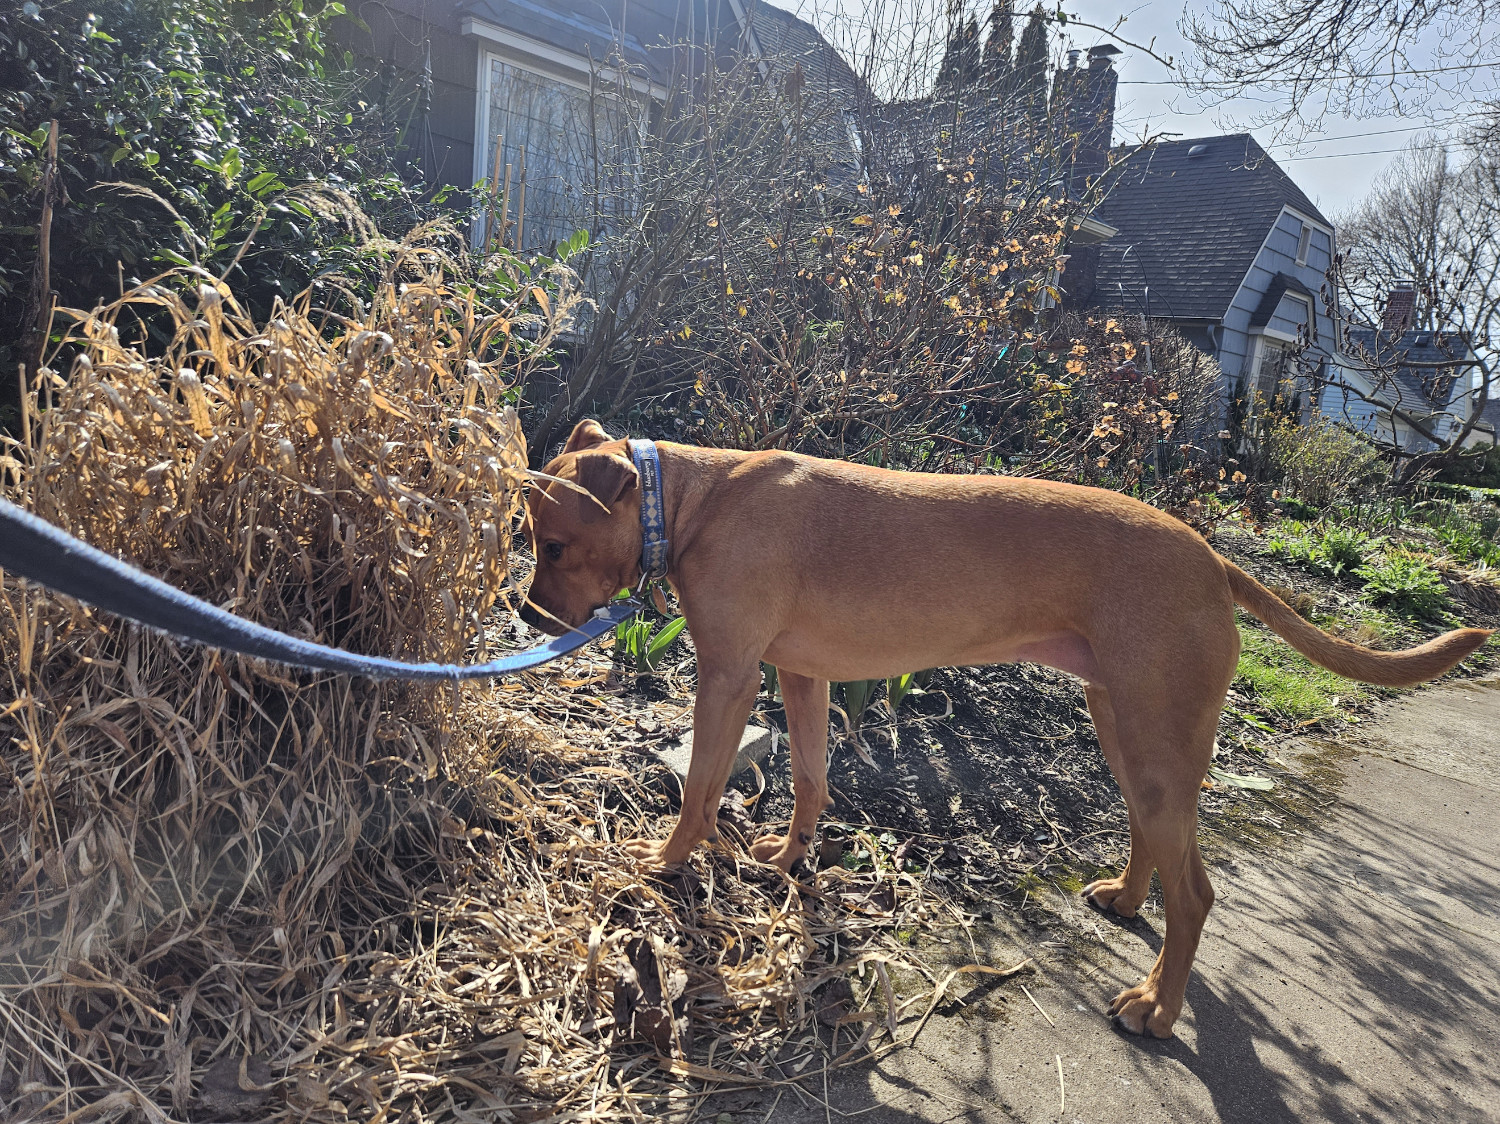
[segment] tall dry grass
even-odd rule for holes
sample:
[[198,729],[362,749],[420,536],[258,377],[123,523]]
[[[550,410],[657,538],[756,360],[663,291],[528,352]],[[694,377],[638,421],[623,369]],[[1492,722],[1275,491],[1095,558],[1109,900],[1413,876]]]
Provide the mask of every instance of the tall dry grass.
[[[685,1082],[763,1076],[787,1030],[812,1020],[811,992],[847,968],[826,951],[838,930],[843,953],[914,905],[894,875],[825,874],[809,911],[777,880],[741,879],[732,855],[703,858],[696,873],[665,884],[643,878],[612,844],[643,829],[652,798],[611,756],[561,743],[524,717],[526,692],[389,684],[291,672],[178,644],[6,577],[0,587],[0,1116],[46,1119],[539,1119],[567,1111],[609,1120],[678,1105]],[[218,280],[164,278],[75,321],[72,372],[34,391],[24,439],[0,461],[0,494],[198,596],[270,626],[358,651],[448,661],[476,657],[486,613],[508,595],[507,531],[527,475],[524,442],[507,398],[569,317],[576,296],[523,286],[495,309],[449,284],[442,253],[414,244],[397,253],[372,303],[340,317],[294,301],[256,326]]]

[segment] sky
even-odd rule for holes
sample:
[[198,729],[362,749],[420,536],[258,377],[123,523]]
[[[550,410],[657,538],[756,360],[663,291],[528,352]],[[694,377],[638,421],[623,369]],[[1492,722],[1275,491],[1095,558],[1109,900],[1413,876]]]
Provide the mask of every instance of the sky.
[[[1252,94],[1212,106],[1198,101],[1176,83],[1174,71],[1147,52],[1130,47],[1122,40],[1151,45],[1155,53],[1181,62],[1191,50],[1177,28],[1185,10],[1182,0],[1150,2],[1111,0],[1064,0],[1062,7],[1075,21],[1067,32],[1072,46],[1083,49],[1113,41],[1125,52],[1114,59],[1120,76],[1115,135],[1116,143],[1139,139],[1148,134],[1179,134],[1185,138],[1249,130],[1330,219],[1356,205],[1405,144],[1429,135],[1447,136],[1463,125],[1465,95],[1436,91],[1424,106],[1403,116],[1384,104],[1375,104],[1360,117],[1328,117],[1300,138],[1287,139],[1270,126],[1255,125],[1275,103]],[[842,46],[841,37],[832,33],[838,22],[864,19],[873,5],[923,2],[919,0],[772,0],[816,24]],[[1114,36],[1077,25],[1076,20],[1112,29],[1123,16],[1124,21]],[[983,18],[990,0],[968,0]],[[1030,7],[1026,0],[1017,0],[1018,13]],[[936,12],[943,10],[936,0],[927,0]],[[1189,5],[1202,12],[1205,4]]]

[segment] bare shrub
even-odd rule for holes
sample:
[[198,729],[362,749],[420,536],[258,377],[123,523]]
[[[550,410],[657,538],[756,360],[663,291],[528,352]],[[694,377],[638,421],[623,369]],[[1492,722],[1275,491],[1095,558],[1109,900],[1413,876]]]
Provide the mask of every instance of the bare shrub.
[[1320,414],[1315,415],[1304,424],[1285,416],[1277,417],[1265,431],[1262,450],[1276,479],[1295,497],[1315,507],[1322,508],[1349,501],[1362,491],[1378,486],[1387,479],[1388,473],[1378,451],[1367,441],[1344,429]]
[[[701,443],[751,449],[780,448],[925,469],[974,468],[1036,453],[1041,437],[1060,464],[1062,444],[1088,443],[1094,424],[1063,443],[1053,423],[1034,433],[1031,424],[1052,412],[1060,388],[1105,373],[1048,365],[1069,237],[1092,203],[1102,165],[1089,174],[1072,166],[1084,121],[1065,94],[1022,105],[984,75],[912,95],[913,83],[896,82],[902,98],[880,102],[858,76],[870,68],[774,56],[735,59],[674,93],[628,163],[586,188],[612,219],[597,231],[588,282],[599,309],[565,364],[560,384],[526,388],[528,434],[540,449],[579,415],[642,415],[645,428]],[[612,184],[627,184],[628,196],[611,195]]]

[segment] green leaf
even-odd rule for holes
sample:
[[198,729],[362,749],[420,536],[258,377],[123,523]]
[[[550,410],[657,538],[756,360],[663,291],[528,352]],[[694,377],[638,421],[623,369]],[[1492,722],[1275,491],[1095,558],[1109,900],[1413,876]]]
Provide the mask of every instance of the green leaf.
[[259,197],[274,191],[284,189],[284,185],[274,172],[264,171],[251,178],[245,186],[247,191]]
[[1272,725],[1253,713],[1232,708],[1227,708],[1236,717],[1247,724],[1264,732],[1274,733],[1275,729]]
[[649,668],[654,670],[668,646],[673,642],[682,631],[685,626],[686,622],[684,617],[679,616],[667,624],[650,642],[646,654],[646,661]]
[[907,695],[913,692],[916,673],[907,673],[886,680],[889,705],[893,715]]
[[861,680],[841,683],[845,711],[852,726],[858,728],[861,718],[871,702],[878,680]]

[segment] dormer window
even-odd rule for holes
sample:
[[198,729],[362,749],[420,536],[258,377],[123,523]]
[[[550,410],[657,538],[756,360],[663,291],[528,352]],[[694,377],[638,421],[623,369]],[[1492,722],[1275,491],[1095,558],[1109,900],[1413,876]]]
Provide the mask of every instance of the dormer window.
[[1310,246],[1313,228],[1304,222],[1301,226],[1301,231],[1296,259],[1297,265],[1306,265]]

